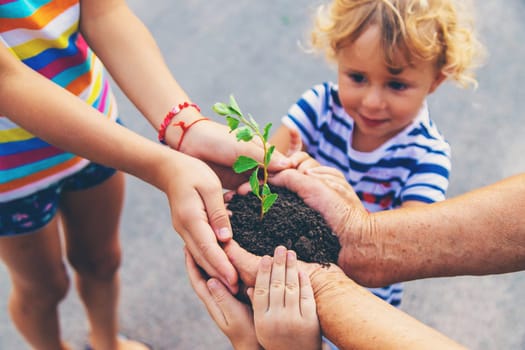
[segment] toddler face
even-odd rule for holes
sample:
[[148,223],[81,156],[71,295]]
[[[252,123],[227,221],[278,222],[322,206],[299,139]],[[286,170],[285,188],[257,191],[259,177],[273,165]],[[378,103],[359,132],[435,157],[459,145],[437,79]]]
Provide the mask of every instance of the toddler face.
[[403,55],[399,54],[397,61],[402,68],[395,71],[389,68],[385,62],[381,44],[381,32],[377,26],[372,25],[364,31],[358,39],[353,42],[342,47],[337,53],[339,96],[344,109],[355,121],[353,147],[360,151],[372,151],[394,136],[411,123],[416,116],[428,94],[434,91],[445,77],[436,69],[434,62],[419,61],[415,60],[409,65]]

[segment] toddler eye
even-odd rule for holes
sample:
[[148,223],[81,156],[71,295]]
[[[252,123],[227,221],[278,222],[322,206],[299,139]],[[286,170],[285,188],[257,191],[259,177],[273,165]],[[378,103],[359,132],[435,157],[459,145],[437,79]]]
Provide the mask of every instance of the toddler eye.
[[407,87],[408,86],[404,83],[395,81],[392,81],[388,83],[388,86],[392,89],[398,91],[402,91],[406,89]]
[[357,73],[350,73],[348,75],[351,80],[356,83],[363,83],[365,80],[365,78],[363,74]]

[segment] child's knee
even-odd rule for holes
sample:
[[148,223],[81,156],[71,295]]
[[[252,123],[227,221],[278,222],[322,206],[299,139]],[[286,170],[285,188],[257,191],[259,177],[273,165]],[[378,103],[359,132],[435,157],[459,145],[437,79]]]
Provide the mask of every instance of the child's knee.
[[70,284],[70,279],[64,267],[63,271],[57,272],[51,276],[43,283],[35,283],[31,281],[22,283],[14,283],[11,297],[22,304],[32,308],[47,308],[56,306],[64,299],[67,294]]
[[98,254],[95,256],[85,256],[81,257],[73,256],[69,256],[69,260],[71,265],[79,275],[99,280],[109,280],[113,279],[119,268],[121,263],[121,251],[116,251],[109,254]]

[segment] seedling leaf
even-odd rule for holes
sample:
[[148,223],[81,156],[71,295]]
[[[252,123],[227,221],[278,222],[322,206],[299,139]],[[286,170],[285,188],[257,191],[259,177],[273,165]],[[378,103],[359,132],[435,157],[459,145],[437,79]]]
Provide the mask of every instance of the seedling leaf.
[[[237,173],[242,173],[249,170],[254,169],[250,177],[249,181],[252,191],[261,202],[261,212],[260,218],[262,221],[264,215],[274,203],[279,196],[271,192],[270,188],[267,183],[268,179],[268,167],[276,146],[270,146],[267,144],[270,130],[272,124],[268,123],[262,131],[254,118],[249,114],[243,115],[233,95],[230,95],[230,99],[229,104],[219,102],[213,105],[212,109],[218,114],[225,117],[231,132],[236,130],[236,135],[237,141],[250,141],[255,137],[262,142],[263,150],[263,163],[258,163],[255,159],[245,156],[239,156],[231,168]],[[259,167],[263,170],[262,180],[259,179]],[[243,127],[239,127],[242,123]]]
[[242,155],[238,157],[233,166],[233,170],[237,173],[242,173],[244,172],[252,169],[258,167],[259,164],[255,159],[245,156]]
[[255,168],[257,169],[253,171],[250,177],[249,182],[253,193],[259,198],[260,198],[260,194],[259,191],[260,186],[258,176],[258,168]]
[[218,114],[222,116],[228,116],[230,113],[231,115],[229,106],[224,103],[220,102],[216,102],[212,107],[213,110]]
[[262,192],[263,196],[265,196],[271,194],[271,191],[268,185],[269,184],[263,184]]
[[271,146],[270,146],[268,150],[266,156],[265,154],[265,159],[264,161],[267,166],[269,164],[273,153],[275,149],[275,146],[273,145]]
[[253,138],[253,134],[252,130],[247,127],[241,127],[243,128],[239,128],[236,135],[238,141],[243,141],[247,142],[252,140]]
[[233,131],[237,129],[239,124],[239,120],[233,117],[229,116],[226,117],[226,118],[228,126],[229,126],[230,130],[230,132]]
[[230,106],[229,106],[232,111],[239,116],[242,116],[242,113],[233,95],[230,95]]
[[259,130],[259,126],[255,119],[250,115],[252,114],[248,114],[248,116],[249,120],[252,125],[253,129],[258,130]]
[[279,196],[275,193],[272,193],[267,196],[265,196],[263,201],[262,206],[263,213],[266,213],[274,203],[278,197]]
[[272,123],[268,123],[265,127],[264,130],[263,137],[266,142],[268,141],[269,133],[270,130],[272,126]]

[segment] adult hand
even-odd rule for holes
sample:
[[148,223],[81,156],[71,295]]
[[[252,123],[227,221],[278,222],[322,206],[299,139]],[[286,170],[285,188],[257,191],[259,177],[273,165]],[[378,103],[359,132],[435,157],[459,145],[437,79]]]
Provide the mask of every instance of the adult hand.
[[270,178],[270,183],[274,185],[284,187],[298,194],[306,204],[320,213],[340,239],[345,232],[361,232],[363,224],[367,223],[368,217],[367,213],[357,196],[342,174],[337,170],[333,168],[324,166],[319,166],[306,169],[302,172],[294,169],[285,170]]
[[[346,271],[351,271],[350,263],[356,252],[356,247],[362,238],[366,238],[366,242],[370,242],[370,236],[369,230],[371,219],[361,202],[340,171],[330,167],[321,166],[304,152],[299,152],[292,156],[297,165],[303,165],[301,171],[294,169],[287,169],[274,175],[269,179],[270,183],[276,186],[284,187],[296,193],[309,206],[320,213],[332,230],[338,237],[342,247],[337,263]],[[227,203],[235,193],[244,194],[250,191],[249,184],[244,184],[238,188],[236,192],[229,192],[224,195]],[[246,282],[242,274],[241,279]]]
[[[341,172],[334,168],[320,165],[304,152],[298,152],[291,157],[301,169],[287,169],[273,176],[269,180],[271,184],[287,188],[296,193],[309,206],[320,213],[332,230],[338,237],[342,247],[338,259],[338,265],[348,272],[356,268],[355,259],[360,253],[358,247],[361,241],[367,244],[372,241],[373,236],[369,230],[371,222],[371,218],[358,197]],[[232,191],[225,193],[224,197],[226,202],[230,201],[235,193],[246,194],[252,189],[246,182],[234,192]],[[365,257],[361,257],[360,262],[366,264],[370,261]],[[242,275],[241,279],[245,280]]]
[[[349,273],[356,268],[354,261],[359,252],[359,244],[373,242],[373,236],[370,231],[371,225],[371,218],[354,191],[342,174],[334,168],[323,166],[308,166],[303,168],[303,172],[291,169],[283,171],[271,178],[270,182],[275,185],[285,187],[299,195],[307,205],[316,210],[321,214],[333,231],[338,237],[341,245],[341,249],[338,259],[338,264],[345,272]],[[308,164],[312,165],[311,161],[306,158],[301,164]],[[363,258],[359,260],[366,263],[371,260]]]

